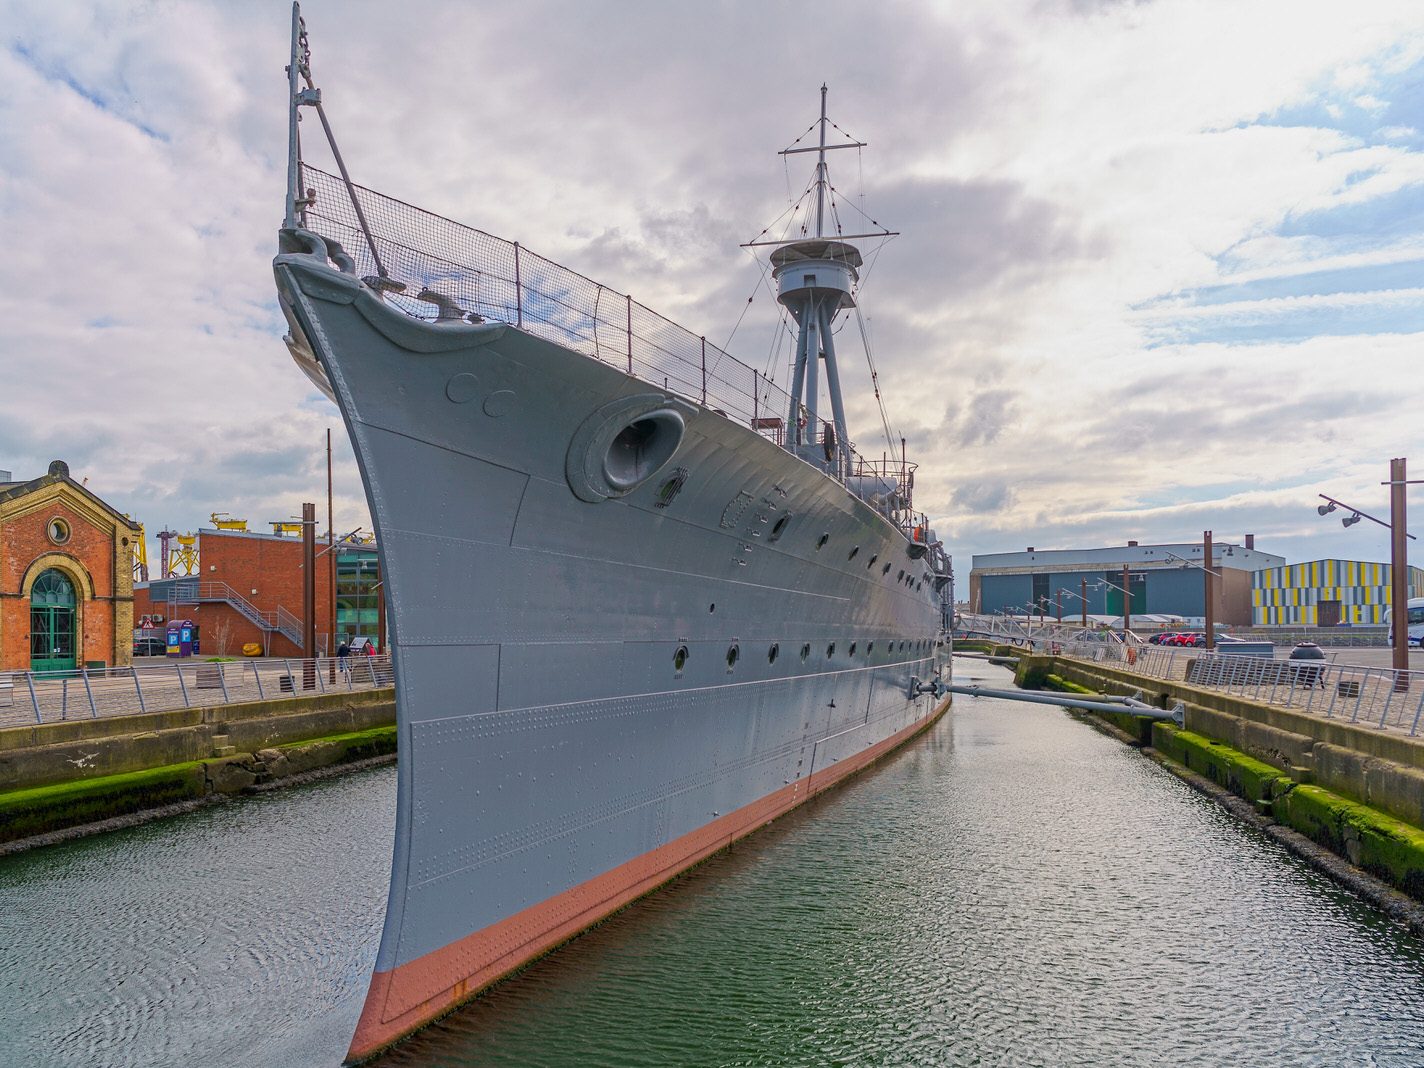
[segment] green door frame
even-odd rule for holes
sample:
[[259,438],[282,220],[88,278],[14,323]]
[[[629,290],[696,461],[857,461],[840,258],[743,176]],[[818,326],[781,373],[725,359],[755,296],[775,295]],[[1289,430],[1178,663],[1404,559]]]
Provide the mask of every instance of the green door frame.
[[76,601],[73,584],[60,570],[50,569],[39,575],[31,589],[30,622],[30,670],[35,671],[71,671],[77,669]]

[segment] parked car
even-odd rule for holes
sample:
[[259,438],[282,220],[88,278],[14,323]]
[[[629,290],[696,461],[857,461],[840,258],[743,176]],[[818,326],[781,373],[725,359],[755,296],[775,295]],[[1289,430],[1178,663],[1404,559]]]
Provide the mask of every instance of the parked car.
[[164,640],[151,637],[134,639],[132,652],[133,656],[160,656],[166,654],[166,646]]
[[1200,647],[1205,645],[1205,634],[1189,632],[1179,632],[1164,640],[1162,644],[1177,647]]

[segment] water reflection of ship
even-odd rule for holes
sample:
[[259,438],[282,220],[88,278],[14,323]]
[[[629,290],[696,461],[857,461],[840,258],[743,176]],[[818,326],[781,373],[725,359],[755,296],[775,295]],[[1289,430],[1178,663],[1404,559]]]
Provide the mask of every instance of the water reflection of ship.
[[300,159],[296,116],[311,107],[330,131],[310,77],[304,30],[294,12],[291,181],[275,274],[294,359],[340,407],[360,464],[386,577],[396,669],[400,755],[396,846],[387,916],[370,991],[348,1056],[368,1056],[705,857],[905,741],[944,710],[935,690],[940,603],[949,563],[912,501],[912,462],[860,457],[847,434],[832,328],[838,314],[852,310],[862,256],[848,240],[820,236],[828,187],[823,91],[815,233],[775,243],[771,258],[779,299],[797,324],[792,392],[631,300],[509,243],[351,184]]

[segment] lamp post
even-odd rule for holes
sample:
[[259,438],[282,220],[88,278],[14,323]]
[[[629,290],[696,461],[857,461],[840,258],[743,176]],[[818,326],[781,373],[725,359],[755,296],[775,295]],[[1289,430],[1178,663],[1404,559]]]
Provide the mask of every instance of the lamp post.
[[1203,571],[1204,596],[1205,648],[1209,650],[1214,649],[1214,615],[1212,603],[1213,591],[1213,579],[1221,576],[1205,564],[1213,563],[1212,531],[1203,531],[1203,551],[1205,563],[1199,564],[1163,549],[1164,554],[1170,558],[1177,560],[1185,567],[1195,567]]
[[1082,579],[1083,594],[1081,595],[1065,588],[1059,588],[1056,592],[1058,607],[1058,622],[1062,623],[1062,598],[1065,594],[1070,597],[1079,597],[1082,602],[1082,625],[1085,630],[1087,625],[1086,579]]
[[[1130,618],[1129,614],[1130,608],[1130,593],[1127,587],[1117,585],[1105,579],[1099,579],[1094,588],[1104,587],[1117,590],[1123,594],[1124,598],[1123,630],[1125,640]],[[1128,570],[1125,566],[1124,570],[1125,576]]]
[[1123,566],[1123,590],[1124,594],[1123,605],[1123,622],[1124,642],[1130,629],[1131,598],[1130,587],[1130,569],[1128,565]]
[[1391,459],[1390,479],[1391,501],[1391,589],[1393,633],[1392,638],[1392,664],[1396,672],[1396,690],[1402,680],[1407,690],[1409,676],[1397,674],[1408,670],[1408,588],[1407,537],[1406,458]]
[[1335,510],[1337,506],[1351,511],[1352,515],[1342,519],[1342,525],[1348,527],[1366,518],[1391,532],[1391,579],[1392,667],[1395,673],[1395,690],[1408,690],[1408,656],[1408,621],[1407,540],[1418,540],[1407,531],[1406,486],[1424,481],[1407,479],[1405,458],[1391,459],[1389,480],[1382,484],[1390,486],[1390,519],[1388,523],[1364,511],[1324,494],[1317,495],[1328,503],[1317,507],[1318,514],[1324,516]]

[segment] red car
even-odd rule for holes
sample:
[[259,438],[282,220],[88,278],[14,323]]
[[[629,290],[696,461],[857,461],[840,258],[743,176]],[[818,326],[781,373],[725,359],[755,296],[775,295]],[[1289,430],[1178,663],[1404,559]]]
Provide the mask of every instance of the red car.
[[1165,637],[1161,644],[1177,647],[1201,647],[1205,645],[1205,634],[1189,632],[1180,632]]

